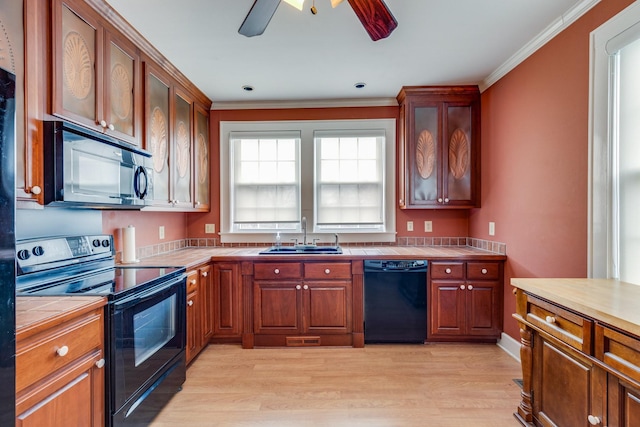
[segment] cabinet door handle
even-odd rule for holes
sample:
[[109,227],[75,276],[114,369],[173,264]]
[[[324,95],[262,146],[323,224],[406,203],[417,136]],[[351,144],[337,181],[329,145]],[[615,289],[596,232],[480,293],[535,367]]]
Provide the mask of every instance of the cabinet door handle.
[[279,274],[280,272],[281,271],[277,268],[275,269],[274,270],[274,274]]
[[67,355],[69,350],[68,346],[64,345],[56,350],[56,354],[61,357],[63,357]]
[[556,318],[552,316],[546,316],[545,320],[549,323],[554,324],[556,323]]
[[460,289],[463,290],[465,290],[466,286],[465,288],[465,285],[460,285]]
[[100,120],[99,123],[100,126],[104,128],[108,127],[107,126],[107,124],[105,120]]
[[36,185],[37,186],[33,186],[30,191],[31,191],[31,193],[35,195],[39,195],[42,191],[41,187]]
[[473,285],[468,285],[467,289],[469,290],[473,290]]
[[302,288],[301,285],[296,285],[296,289],[299,290]]
[[592,425],[599,425],[601,422],[600,418],[596,416],[590,415],[588,417],[588,422]]
[[305,284],[303,287],[303,289],[308,290],[309,288],[309,286]]
[[196,279],[191,279],[190,282],[190,284],[196,284]]
[[204,271],[206,272],[202,272],[202,277],[206,277],[208,276],[208,272]]
[[112,124],[109,124],[108,126],[109,130],[113,131],[115,128],[116,127]]
[[443,200],[441,197],[436,200],[440,203],[444,202],[443,201]]
[[328,268],[324,270],[324,273],[328,275],[329,274],[331,273],[331,270]]
[[445,271],[446,274],[451,274],[452,271],[451,268],[446,268]]
[[103,358],[101,358],[101,359],[95,362],[95,366],[100,369],[104,367],[105,363],[105,359]]
[[444,203],[449,203],[449,198],[445,198],[444,201]]
[[193,304],[193,300],[188,300],[187,304],[188,306],[192,306]]
[[486,268],[482,268],[481,271],[482,274],[485,275],[489,272],[488,271]]

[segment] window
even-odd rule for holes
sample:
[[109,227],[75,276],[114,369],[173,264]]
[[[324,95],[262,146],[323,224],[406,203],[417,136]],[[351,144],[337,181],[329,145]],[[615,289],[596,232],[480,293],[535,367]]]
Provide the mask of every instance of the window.
[[280,232],[283,242],[300,237],[302,217],[307,218],[308,242],[317,237],[321,242],[332,242],[334,233],[339,233],[341,242],[395,242],[395,119],[377,120],[302,121],[282,122],[220,122],[221,242],[274,242],[275,233]]
[[590,177],[589,277],[614,278],[640,285],[640,266],[637,262],[640,252],[640,224],[637,220],[640,209],[640,146],[637,142],[640,138],[640,127],[637,118],[640,113],[640,68],[640,4],[634,3],[591,34],[591,87]]
[[316,163],[315,192],[316,224],[317,230],[336,231],[352,229],[383,231],[384,223],[384,157],[382,149],[385,133],[360,131],[344,132],[319,131],[315,133]]
[[231,216],[232,231],[236,232],[264,230],[295,230],[300,217],[300,183],[299,154],[300,138],[299,133],[282,134],[264,133],[232,133],[230,137],[232,162],[231,187],[233,191],[231,202],[232,209]]

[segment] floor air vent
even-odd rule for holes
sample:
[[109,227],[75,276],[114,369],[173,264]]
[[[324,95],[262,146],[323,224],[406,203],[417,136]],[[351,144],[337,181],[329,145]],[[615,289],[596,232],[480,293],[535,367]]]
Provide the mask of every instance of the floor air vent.
[[318,336],[302,336],[300,337],[286,337],[286,346],[296,347],[297,346],[317,346],[321,345],[321,338]]

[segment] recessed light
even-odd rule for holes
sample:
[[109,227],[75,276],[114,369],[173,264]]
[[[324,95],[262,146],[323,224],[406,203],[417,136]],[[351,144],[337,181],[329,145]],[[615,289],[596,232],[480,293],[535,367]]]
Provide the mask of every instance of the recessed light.
[[250,92],[254,90],[254,87],[249,85],[246,85],[242,86],[242,88],[244,91]]
[[354,86],[357,89],[363,89],[366,85],[366,83],[362,82],[357,82],[359,83],[355,83]]

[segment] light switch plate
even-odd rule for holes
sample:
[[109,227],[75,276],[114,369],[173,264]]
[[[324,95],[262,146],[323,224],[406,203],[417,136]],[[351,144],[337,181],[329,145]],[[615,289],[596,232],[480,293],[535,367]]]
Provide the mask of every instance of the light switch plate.
[[165,227],[163,226],[159,226],[159,239],[164,239],[165,237]]
[[215,230],[216,230],[215,224],[205,224],[205,233],[208,234],[215,234]]
[[489,234],[490,236],[494,236],[495,234],[495,222],[489,222]]
[[413,221],[407,221],[407,231],[413,231]]

